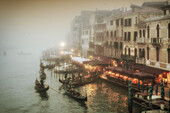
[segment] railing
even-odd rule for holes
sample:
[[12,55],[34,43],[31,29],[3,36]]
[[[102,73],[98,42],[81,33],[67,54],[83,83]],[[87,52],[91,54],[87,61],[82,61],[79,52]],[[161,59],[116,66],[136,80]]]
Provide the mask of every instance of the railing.
[[94,42],[89,42],[89,47],[94,47]]
[[145,41],[146,43],[145,38],[137,38],[137,41],[135,42],[140,43],[145,43]]
[[158,47],[162,46],[162,39],[160,38],[151,38],[151,42],[153,46],[157,46]]
[[103,44],[103,42],[96,42],[93,44],[102,46]]
[[134,61],[135,63],[136,60],[136,56],[133,56],[121,54],[121,59],[125,60]]
[[136,63],[143,64],[145,64],[145,58],[136,58]]

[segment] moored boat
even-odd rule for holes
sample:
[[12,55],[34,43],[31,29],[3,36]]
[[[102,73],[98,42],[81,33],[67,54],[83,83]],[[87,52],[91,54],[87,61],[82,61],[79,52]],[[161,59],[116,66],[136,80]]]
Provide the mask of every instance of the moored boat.
[[36,78],[35,85],[35,89],[39,92],[46,92],[49,88],[49,86],[47,85],[43,85],[43,87],[37,79]]
[[[146,93],[138,92],[134,95],[133,99],[134,103],[135,103],[141,106],[142,107],[149,107],[150,106],[149,99],[149,93]],[[152,95],[151,99],[153,99],[151,101],[152,109],[161,109],[159,108],[163,105],[165,110],[167,110],[168,106],[168,101],[162,99],[161,96],[156,95]]]

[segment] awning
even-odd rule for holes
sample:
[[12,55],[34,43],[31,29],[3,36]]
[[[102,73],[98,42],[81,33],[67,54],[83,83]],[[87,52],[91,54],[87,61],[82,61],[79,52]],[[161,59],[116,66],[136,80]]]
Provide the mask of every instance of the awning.
[[155,78],[153,74],[148,73],[144,72],[135,72],[137,73],[133,73],[133,75],[135,78],[142,79],[154,79]]

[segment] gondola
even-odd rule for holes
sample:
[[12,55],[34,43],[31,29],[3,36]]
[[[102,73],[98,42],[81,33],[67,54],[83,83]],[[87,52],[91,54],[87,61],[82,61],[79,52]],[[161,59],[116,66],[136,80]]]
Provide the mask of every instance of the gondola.
[[40,83],[36,78],[35,85],[35,90],[37,90],[37,92],[46,92],[49,88],[49,86],[48,85],[44,85],[44,87],[42,87]]
[[80,94],[80,93],[76,91],[72,88],[70,88],[66,86],[63,87],[66,92],[66,94],[75,99],[79,101],[87,101],[87,96],[84,96]]
[[67,80],[63,80],[59,79],[59,83],[60,82],[64,84],[66,81]]

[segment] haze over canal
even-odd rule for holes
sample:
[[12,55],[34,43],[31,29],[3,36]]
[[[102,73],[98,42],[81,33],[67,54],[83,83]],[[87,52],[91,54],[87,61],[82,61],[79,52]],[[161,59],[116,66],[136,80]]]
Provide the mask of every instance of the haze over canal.
[[[58,82],[58,75],[55,75],[48,70],[46,70],[47,78],[46,83],[51,87],[45,95],[41,95],[35,91],[34,87],[35,83],[35,79],[38,75],[40,59],[40,54],[24,55],[19,55],[14,52],[9,52],[6,56],[0,55],[0,83],[0,112],[3,113],[83,113],[81,112],[90,113],[104,113],[108,112],[123,113],[128,113],[127,102],[127,96],[128,94],[126,89],[120,87],[104,81],[100,80],[95,83],[88,84],[84,86],[77,88],[77,90],[83,93],[87,92],[88,100],[86,103],[80,103],[71,98],[64,94],[64,90],[60,88],[62,84]],[[52,90],[55,89],[56,91]]]

